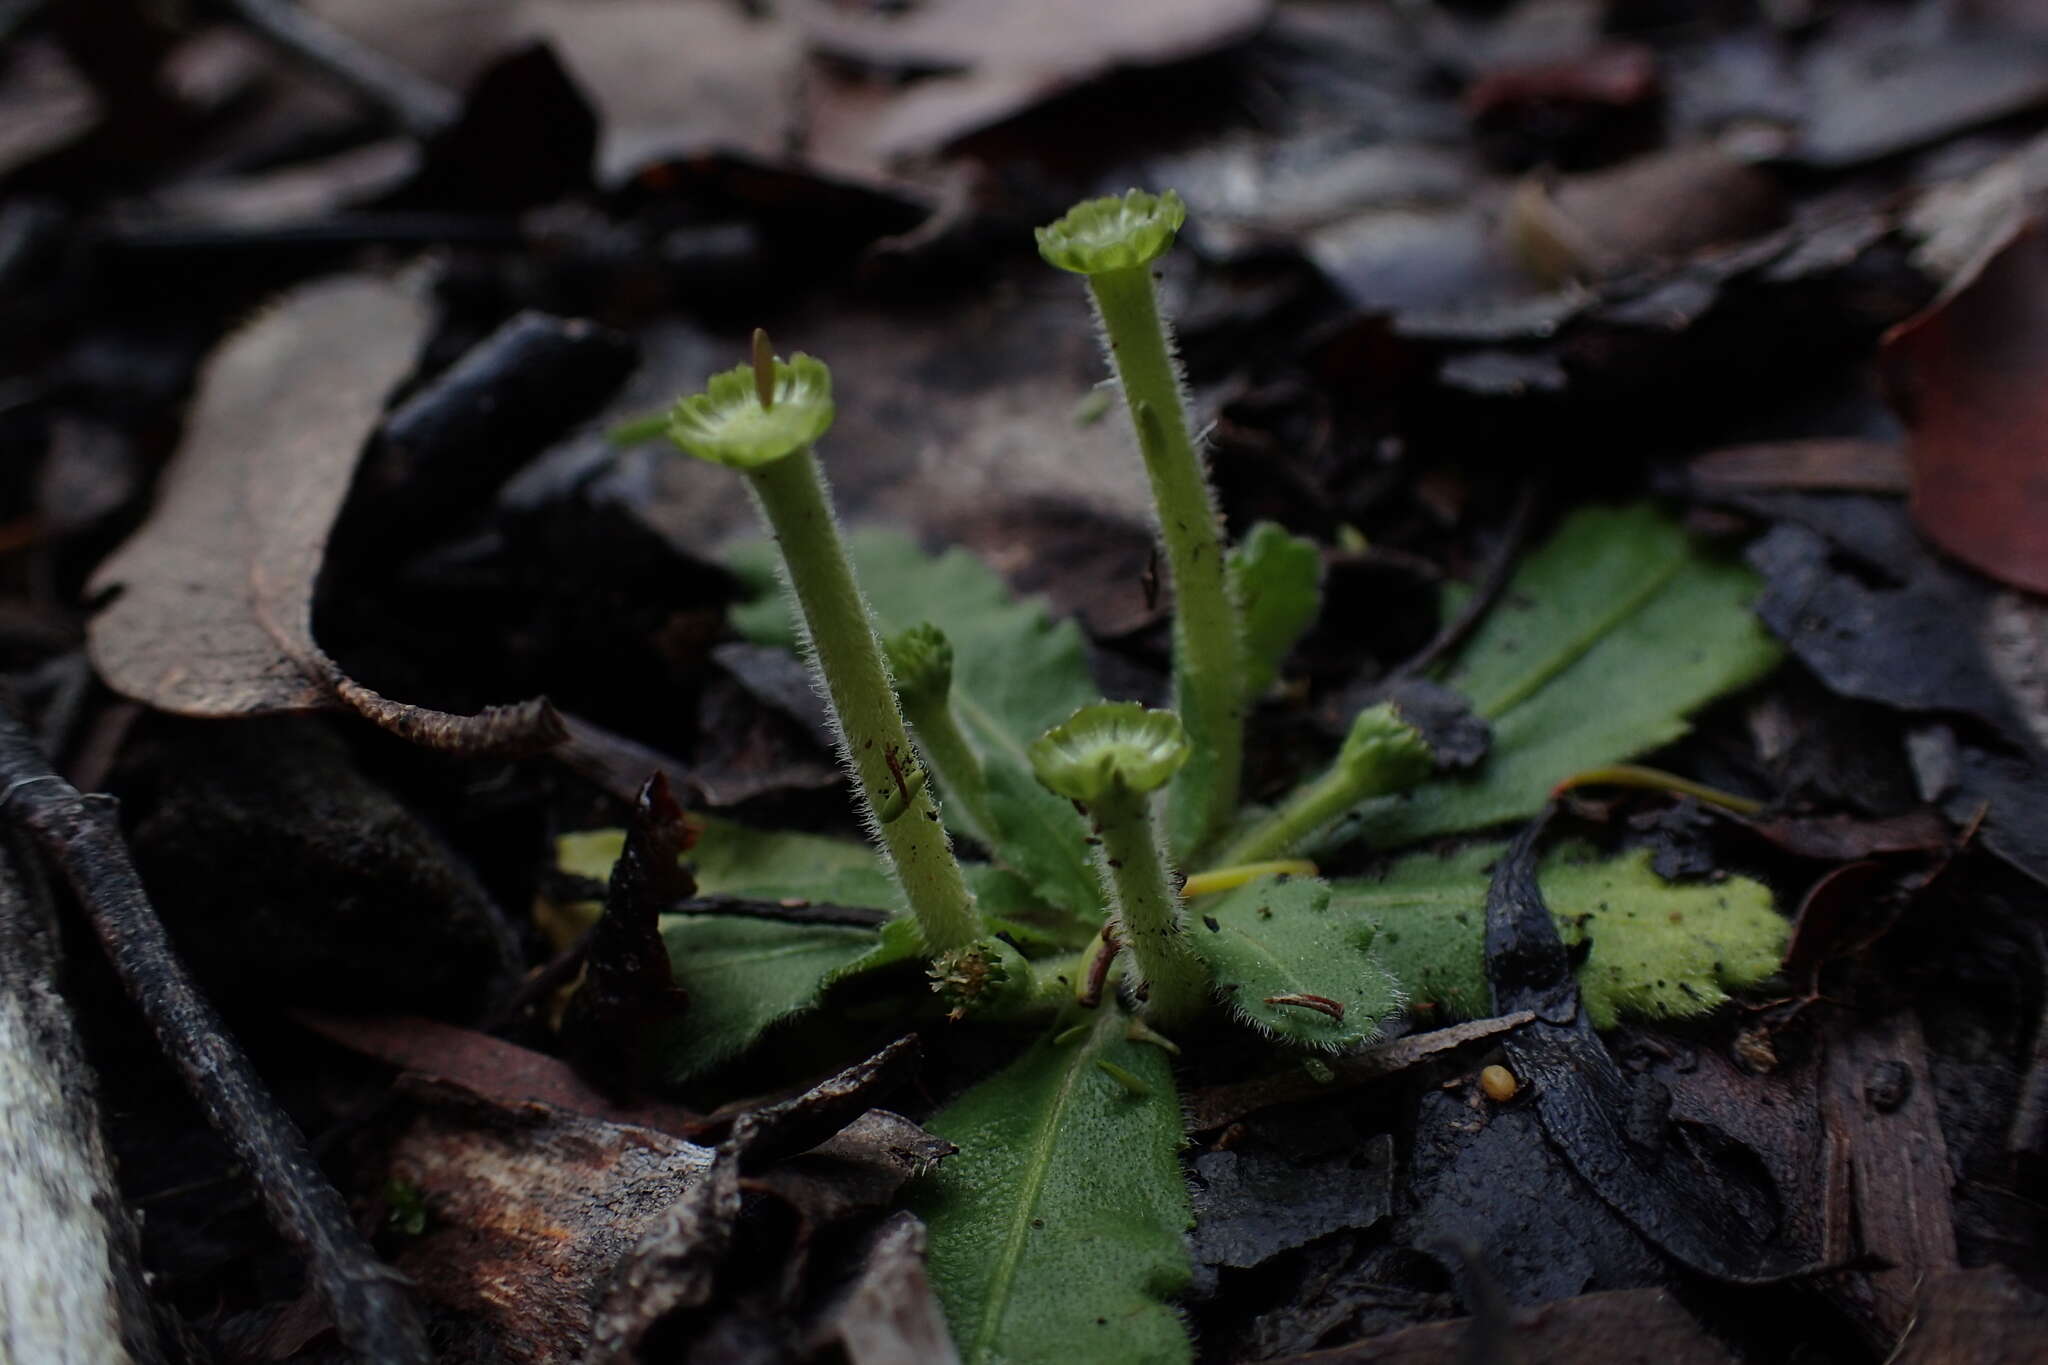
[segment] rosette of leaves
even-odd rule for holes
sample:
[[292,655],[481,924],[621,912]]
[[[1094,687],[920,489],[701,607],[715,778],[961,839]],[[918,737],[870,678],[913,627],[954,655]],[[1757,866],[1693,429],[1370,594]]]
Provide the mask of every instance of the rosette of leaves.
[[[1098,201],[1040,236],[1048,261],[1087,274],[1106,326],[1113,311],[1151,339],[1117,348],[1135,439],[1153,475],[1163,526],[1200,523],[1201,553],[1184,544],[1175,655],[1177,716],[1100,701],[1078,628],[1010,595],[995,574],[957,549],[935,558],[901,535],[841,536],[821,493],[808,502],[808,531],[776,521],[783,557],[797,534],[828,536],[847,561],[835,627],[867,637],[890,694],[836,702],[854,783],[871,814],[874,843],[756,829],[706,817],[692,856],[700,896],[874,908],[898,916],[879,929],[680,912],[663,920],[677,984],[692,1002],[668,1069],[680,1083],[728,1060],[855,977],[913,983],[894,1005],[905,1017],[1011,1029],[1023,1042],[1014,1060],[943,1107],[930,1126],[961,1146],[921,1199],[932,1234],[932,1272],[965,1359],[1187,1360],[1190,1348],[1170,1302],[1188,1276],[1179,1110],[1165,1030],[1212,1008],[1293,1049],[1356,1048],[1409,998],[1467,1008],[1483,932],[1484,854],[1402,863],[1392,885],[1259,875],[1217,894],[1186,899],[1180,878],[1226,861],[1283,858],[1363,837],[1382,849],[1526,818],[1560,779],[1670,743],[1694,709],[1761,676],[1778,653],[1746,608],[1755,586],[1745,570],[1698,551],[1678,526],[1648,507],[1581,511],[1530,557],[1444,676],[1494,726],[1493,750],[1472,772],[1436,777],[1421,738],[1391,707],[1364,711],[1329,767],[1265,810],[1237,800],[1243,714],[1269,687],[1320,608],[1318,547],[1269,525],[1229,549],[1218,540],[1148,266],[1170,244],[1185,211],[1171,195]],[[1629,898],[1633,913],[1605,914],[1583,976],[1598,1019],[1708,1007],[1774,963],[1783,923],[1753,882],[1723,881],[1711,907],[1631,861],[1575,858],[1544,873],[1576,881],[1551,903],[1568,907],[1594,887]],[[804,468],[829,419],[829,384],[804,364],[761,363],[718,379],[676,413],[677,443],[747,473]],[[818,621],[776,586],[803,573],[764,542],[738,552],[735,569],[759,590],[732,618],[747,638],[818,654]],[[951,861],[948,825],[974,841],[938,890],[965,911],[934,935],[901,866],[911,857],[888,838],[910,809]],[[601,832],[565,841],[563,867],[601,881],[619,840]],[[893,767],[862,767],[863,737],[892,718],[906,739]],[[1153,934],[1167,958],[1123,947],[1103,929]],[[1681,921],[1735,950],[1709,961]],[[911,972],[873,974],[923,960],[933,993]],[[801,457],[748,462],[777,444]],[[1091,974],[1109,987],[1084,1004]]]

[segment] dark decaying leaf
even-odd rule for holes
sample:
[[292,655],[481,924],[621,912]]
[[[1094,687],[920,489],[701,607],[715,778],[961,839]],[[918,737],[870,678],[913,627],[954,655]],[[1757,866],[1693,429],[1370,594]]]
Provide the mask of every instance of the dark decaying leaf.
[[604,908],[586,943],[583,981],[570,1002],[561,1027],[563,1046],[579,1071],[607,1090],[630,1095],[652,1081],[659,1064],[656,1049],[689,1007],[689,995],[678,987],[660,929],[660,916],[696,891],[695,879],[681,860],[694,842],[694,830],[670,792],[665,776],[657,772],[643,787],[627,829],[624,848],[607,884]]
[[1751,547],[1750,560],[1769,580],[1757,613],[1832,692],[1905,710],[1962,713],[1994,732],[1985,741],[1951,742],[1954,769],[1930,796],[1955,788],[1944,800],[1944,814],[1961,826],[1981,820],[1983,841],[1991,850],[2039,881],[2048,879],[2048,794],[2039,780],[2031,729],[1981,651],[1976,636],[1985,611],[1985,590],[1975,579],[1940,560],[1910,531],[1903,510],[1885,500],[1847,495],[1778,494],[1747,497],[1743,504],[1784,521]]
[[1344,1230],[1369,1228],[1392,1210],[1394,1172],[1391,1139],[1383,1136],[1372,1144],[1368,1162],[1358,1165],[1348,1152],[1306,1163],[1279,1153],[1256,1150],[1227,1150],[1204,1153],[1193,1160],[1196,1227],[1190,1245],[1198,1267],[1250,1269],[1321,1237]]
[[1747,559],[1769,582],[1756,604],[1757,615],[1829,689],[1841,695],[1907,710],[1964,712],[1983,720],[2013,739],[2025,731],[1972,641],[1956,627],[1974,609],[1966,588],[1955,575],[1909,545],[1896,547],[1905,552],[1874,563],[1855,550],[1843,551],[1866,570],[1861,576],[1839,566],[1829,539],[1805,526],[1780,524],[1749,548]]
[[1940,1365],[1954,1361],[1968,1361],[1975,1365],[2024,1365],[2038,1358],[2041,1345],[2041,1325],[2048,1301],[2011,1270],[1997,1265],[1951,1271],[1931,1277],[1922,1287],[1913,1330],[1898,1344],[1896,1365]]
[[2016,235],[1967,285],[1886,338],[1883,363],[1907,423],[1914,523],[1943,549],[1997,579],[2036,592],[2048,592],[2048,390],[2040,380],[2048,368],[2048,233],[2036,225]]
[[348,277],[301,288],[223,344],[206,369],[180,452],[167,472],[150,520],[94,573],[88,590],[115,596],[91,621],[87,644],[97,670],[115,691],[163,710],[202,718],[348,708],[416,744],[462,752],[530,752],[561,738],[560,720],[543,699],[460,717],[393,702],[347,678],[312,638],[313,597],[329,534],[354,475],[358,457],[392,388],[409,372],[425,332],[426,311],[414,291],[395,283]]
[[[1644,1288],[1591,1293],[1514,1313],[1506,1325],[1503,1342],[1518,1365],[1578,1365],[1598,1361],[1653,1361],[1660,1365],[1731,1365],[1736,1358],[1712,1339],[1667,1291]],[[1354,1345],[1272,1360],[1268,1365],[1440,1365],[1444,1361],[1499,1358],[1485,1353],[1483,1331],[1491,1325],[1474,1318],[1418,1325]]]
[[1858,1253],[1875,1258],[1884,1267],[1841,1287],[1836,1296],[1848,1303],[1874,1344],[1894,1343],[1909,1329],[1924,1281],[1959,1268],[1951,1189],[1955,1180],[1937,1108],[1933,1075],[1917,1018],[1908,1013],[1866,1023],[1843,1017],[1831,1028],[1820,1092],[1832,1168],[1847,1183],[1832,1195],[1829,1221],[1834,1243],[1825,1249],[1830,1260],[1845,1260]]
[[1940,813],[1930,808],[1923,808],[1881,819],[1862,819],[1849,815],[1797,817],[1789,815],[1741,823],[1771,845],[1800,857],[1833,862],[1865,858],[1874,854],[1934,851],[1950,847],[1956,836]]
[[1568,955],[1536,881],[1536,848],[1547,819],[1539,818],[1520,834],[1496,867],[1487,900],[1487,963],[1497,1011],[1529,1008],[1538,1018],[1502,1039],[1514,1072],[1529,1089],[1544,1132],[1582,1180],[1625,1220],[1666,1255],[1699,1274],[1733,1283],[1758,1284],[1789,1278],[1812,1268],[1812,1257],[1771,1241],[1771,1230],[1750,1227],[1743,1216],[1746,1207],[1725,1168],[1712,1173],[1677,1142],[1657,1152],[1644,1139],[1663,1144],[1661,1121],[1632,1139],[1627,1117],[1638,1108],[1638,1096],[1595,1031],[1580,1002]]
[[136,728],[112,780],[125,799],[133,853],[196,974],[217,992],[312,1007],[458,1014],[478,1008],[517,976],[518,937],[473,867],[385,783],[365,772],[344,744],[318,719],[284,716],[207,723],[159,716]]

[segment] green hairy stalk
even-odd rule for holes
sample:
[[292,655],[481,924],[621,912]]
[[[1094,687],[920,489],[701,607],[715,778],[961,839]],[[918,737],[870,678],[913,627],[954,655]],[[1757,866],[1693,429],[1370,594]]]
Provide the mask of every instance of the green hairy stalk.
[[712,377],[705,392],[678,403],[668,434],[686,452],[744,473],[782,554],[785,577],[805,625],[811,662],[825,686],[842,759],[855,777],[863,812],[919,926],[928,949],[936,953],[966,949],[986,932],[909,739],[869,611],[856,582],[812,445],[829,427],[833,417],[829,371],[820,361],[800,353],[787,363],[770,357],[765,334],[755,333],[755,362]]

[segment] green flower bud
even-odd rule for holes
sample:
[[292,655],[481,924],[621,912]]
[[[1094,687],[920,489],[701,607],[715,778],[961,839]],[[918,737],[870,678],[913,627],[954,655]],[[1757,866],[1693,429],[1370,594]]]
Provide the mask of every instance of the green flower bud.
[[954,656],[950,642],[939,628],[929,623],[921,623],[898,634],[886,641],[885,648],[898,692],[907,707],[942,705],[948,695],[952,680]]
[[1341,748],[1335,765],[1358,798],[1405,789],[1423,780],[1433,770],[1434,756],[1420,732],[1401,718],[1391,703],[1383,703],[1359,712]]

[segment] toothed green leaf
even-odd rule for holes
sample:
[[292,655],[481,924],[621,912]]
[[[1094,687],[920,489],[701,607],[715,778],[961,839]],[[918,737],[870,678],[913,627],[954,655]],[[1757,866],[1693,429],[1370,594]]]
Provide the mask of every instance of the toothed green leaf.
[[1493,725],[1492,752],[1473,774],[1429,782],[1400,797],[1367,806],[1344,836],[1361,835],[1384,848],[1528,817],[1539,809],[1556,783],[1582,770],[1622,761],[1671,742],[1687,732],[1687,716],[1708,702],[1760,679],[1776,665],[1782,653],[1748,608],[1760,585],[1748,569],[1697,550],[1682,527],[1648,506],[1587,509],[1570,516],[1548,543],[1529,556],[1465,649],[1448,679]]
[[[1591,945],[1576,972],[1585,1006],[1597,1027],[1612,1027],[1621,1017],[1672,1018],[1704,1013],[1727,1001],[1729,991],[1754,986],[1774,975],[1789,940],[1789,923],[1773,909],[1769,888],[1741,876],[1704,884],[1666,882],[1651,869],[1648,849],[1601,861],[1579,844],[1553,849],[1539,868],[1539,884],[1565,943]],[[1377,880],[1345,880],[1334,885],[1333,913],[1377,923],[1376,951],[1416,1003],[1433,1002],[1455,1017],[1476,1017],[1489,1012],[1491,999],[1484,963],[1485,902],[1492,864],[1506,847],[1498,844],[1471,847],[1444,859],[1425,854],[1398,860]]]
[[[943,632],[953,649],[952,702],[962,730],[984,764],[998,857],[1017,871],[1044,900],[1091,922],[1100,920],[1101,891],[1084,842],[1086,831],[1069,803],[1042,788],[1032,774],[1025,748],[1048,728],[1098,698],[1078,629],[1071,621],[1052,621],[1037,602],[1018,602],[994,573],[963,550],[932,557],[900,533],[864,532],[850,537],[850,550],[863,589],[885,634],[929,622]],[[774,587],[773,546],[756,541],[734,550],[733,567],[760,595],[732,612],[733,624],[752,641],[793,647],[795,638],[781,592]]]
[[1313,542],[1292,535],[1274,523],[1260,522],[1230,554],[1231,585],[1242,610],[1247,701],[1256,701],[1272,686],[1285,659],[1304,632],[1314,623],[1321,607],[1322,556]]
[[966,1093],[926,1125],[961,1148],[918,1193],[930,1230],[929,1274],[952,1327],[963,1365],[1037,1361],[1116,1361],[1123,1365],[1177,1365],[1191,1358],[1189,1341],[1170,1303],[1191,1278],[1185,1234],[1192,1221],[1180,1163],[1181,1115],[1167,1056],[1159,1047],[1126,1039],[1127,1018],[1112,1004],[1085,1016],[1078,1037],[1058,1030],[1037,1042],[1019,1060]]
[[[795,924],[731,915],[667,915],[661,925],[676,981],[690,996],[689,1006],[664,1045],[670,1080],[682,1081],[736,1055],[774,1024],[814,1006],[832,982],[919,956],[921,945],[911,919],[896,919],[877,930],[853,926]],[[703,827],[691,857],[700,894],[889,910],[897,906],[897,894],[870,845],[848,839],[754,829],[714,817],[700,817]],[[1024,920],[1044,917],[1027,887],[1006,869],[971,862],[962,868],[994,926],[1027,944],[1046,941],[1045,933]],[[557,842],[557,866],[566,873],[605,883],[623,844],[623,830],[603,829],[562,836]]]
[[[1196,898],[1187,905],[1190,944],[1208,964],[1219,996],[1237,1016],[1261,1031],[1307,1046],[1340,1050],[1377,1038],[1381,1019],[1401,1008],[1402,996],[1396,982],[1374,953],[1372,923],[1332,908],[1330,886],[1317,879],[1261,877],[1221,895]],[[1287,996],[1323,998],[1342,1009],[1342,1020],[1303,1004],[1267,1003]]]
[[851,926],[793,924],[741,916],[664,915],[661,927],[677,986],[688,993],[688,1007],[673,1027],[665,1050],[669,1080],[680,1082],[738,1054],[775,1023],[814,1006],[827,986],[843,976],[914,957],[920,945],[910,920],[894,921],[881,931]]

